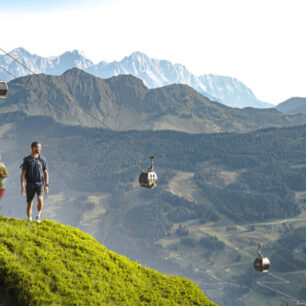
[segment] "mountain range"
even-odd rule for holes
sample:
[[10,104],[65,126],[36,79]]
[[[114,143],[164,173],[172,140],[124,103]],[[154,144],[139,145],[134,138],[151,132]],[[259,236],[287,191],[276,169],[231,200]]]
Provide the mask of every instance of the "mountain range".
[[[67,124],[78,124],[99,127],[104,127],[119,130],[174,130],[192,133],[239,132],[245,132],[267,127],[278,126],[290,126],[306,124],[306,115],[301,114],[292,116],[287,116],[275,109],[231,108],[208,99],[187,85],[177,84],[170,85],[159,88],[150,89],[145,86],[142,80],[130,75],[121,75],[107,79],[101,79],[77,68],[72,68],[59,76],[35,75],[22,77],[9,82],[9,93],[6,99],[0,105],[0,113],[5,113],[17,111],[23,111],[29,115],[43,115],[51,117],[57,121]],[[51,105],[48,101],[55,103],[58,107]],[[61,107],[64,111],[57,109]],[[81,108],[86,109],[85,113]],[[76,106],[75,101],[80,106]]]
[[[1,201],[1,214],[24,218],[25,212],[21,207],[26,200],[21,197],[19,187],[20,163],[29,150],[29,144],[34,140],[40,140],[50,168],[50,193],[47,197],[43,217],[77,227],[91,234],[109,248],[138,262],[167,274],[184,275],[197,283],[210,299],[227,306],[262,305],[263,300],[269,305],[280,305],[284,297],[280,292],[257,287],[263,276],[254,273],[252,267],[259,236],[265,245],[265,253],[272,259],[271,271],[291,280],[280,288],[281,290],[302,300],[306,297],[301,280],[306,267],[303,257],[306,251],[305,229],[306,177],[305,164],[306,114],[286,115],[276,109],[231,108],[209,99],[187,85],[175,84],[149,89],[142,80],[131,75],[118,75],[104,80],[78,68],[72,68],[57,76],[44,74],[20,77],[9,82],[9,94],[0,104],[0,150],[9,172],[5,196]],[[155,155],[155,168],[159,177],[158,187],[153,190],[145,190],[139,186],[137,178],[141,170],[149,167],[149,161],[142,153]],[[121,131],[115,132],[107,128]]]
[[[82,69],[96,76],[107,78],[121,74],[130,74],[143,80],[144,84],[149,88],[155,88],[172,84],[184,84],[188,85],[210,99],[224,104],[228,106],[241,108],[246,107],[266,108],[274,106],[258,100],[252,91],[244,84],[235,78],[210,74],[198,76],[191,73],[184,65],[171,63],[170,61],[153,59],[140,52],[135,52],[121,60],[108,63],[103,61],[97,64],[88,59],[79,51],[66,52],[59,56],[46,58],[33,54],[22,48],[17,48],[9,53],[16,58],[34,72],[55,75],[59,75],[63,73],[68,69],[75,67]],[[19,65],[6,55],[0,56],[0,65],[9,71],[17,77],[24,76],[30,74],[27,70]],[[0,71],[0,78],[8,81],[13,78],[9,76],[3,71]]]
[[306,114],[306,98],[298,97],[294,97],[292,98],[287,100],[277,105],[275,108],[285,114],[289,115],[302,114]]

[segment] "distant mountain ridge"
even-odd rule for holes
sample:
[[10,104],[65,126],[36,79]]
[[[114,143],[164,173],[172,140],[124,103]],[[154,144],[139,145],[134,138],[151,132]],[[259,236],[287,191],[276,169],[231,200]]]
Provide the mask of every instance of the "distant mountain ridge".
[[[248,87],[238,80],[234,78],[223,76],[219,76],[211,74],[199,76],[192,74],[184,65],[178,64],[173,64],[169,61],[163,60],[152,59],[140,52],[134,52],[130,56],[123,58],[120,62],[116,61],[109,63],[102,61],[96,65],[79,51],[66,52],[60,56],[47,58],[32,54],[23,48],[19,48],[9,52],[36,73],[42,73],[54,75],[59,75],[69,69],[74,67],[82,69],[96,76],[107,78],[121,74],[130,74],[142,79],[147,87],[154,88],[172,84],[185,84],[190,86],[206,97],[229,106],[238,108],[249,107],[263,108],[272,107],[272,105],[258,100],[254,94]],[[0,65],[18,77],[30,74],[22,67],[18,65],[7,56],[3,55],[0,58]],[[0,70],[0,78],[8,81],[12,79],[4,72]]]
[[[99,127],[105,127],[117,130],[173,130],[191,133],[245,132],[267,127],[279,127],[306,124],[306,115],[286,116],[275,109],[231,108],[216,102],[212,102],[187,85],[175,84],[159,88],[150,89],[145,86],[142,80],[130,75],[121,75],[107,79],[101,79],[77,68],[73,68],[60,76],[35,75],[18,78],[9,83],[10,91],[4,103],[0,104],[0,113],[7,113],[17,111],[22,111],[29,115],[45,115],[65,124],[79,124],[79,120],[85,125]],[[47,86],[45,81],[62,91],[66,95],[72,98],[81,106],[96,117],[98,122],[56,91]],[[77,118],[72,120],[68,115],[48,103],[46,97]],[[37,89],[38,94],[27,88],[28,85]]]
[[304,114],[306,114],[306,98],[298,97],[293,97],[277,105],[275,108],[280,111],[287,115]]
[[[84,69],[91,67],[93,64],[93,62],[85,58],[83,54],[79,51],[75,50],[71,52],[66,52],[59,56],[55,57],[51,57],[47,58],[32,54],[23,48],[17,48],[9,53],[25,65],[35,73],[41,73],[54,75],[58,75],[63,73],[67,70],[73,67]],[[18,64],[11,58],[5,55],[0,55],[0,65],[4,67],[12,73],[18,77],[28,75],[30,74],[25,68]],[[0,69],[0,79],[10,80],[13,79]]]

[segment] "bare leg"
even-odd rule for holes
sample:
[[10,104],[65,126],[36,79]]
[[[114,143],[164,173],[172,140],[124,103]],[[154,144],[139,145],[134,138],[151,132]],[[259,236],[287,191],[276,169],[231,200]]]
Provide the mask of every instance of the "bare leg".
[[29,203],[27,203],[27,214],[28,218],[31,218],[32,216],[32,211],[33,201]]
[[38,213],[39,211],[40,213],[43,208],[43,196],[38,196],[37,198],[38,204],[37,202],[37,207]]

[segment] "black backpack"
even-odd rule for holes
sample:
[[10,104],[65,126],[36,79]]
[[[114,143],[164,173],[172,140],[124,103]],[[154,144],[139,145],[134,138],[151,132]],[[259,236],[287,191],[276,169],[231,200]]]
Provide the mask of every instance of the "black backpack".
[[[33,179],[31,180],[31,178],[29,174],[29,172],[27,169],[25,177],[27,181],[43,181],[44,180],[44,176],[43,173],[40,173],[40,178],[38,179]],[[21,168],[23,167],[24,163],[27,163],[28,167],[28,170],[32,165],[30,156],[27,156],[23,158],[23,162],[20,167]],[[45,163],[42,157],[39,154],[38,158],[43,168],[45,167]]]

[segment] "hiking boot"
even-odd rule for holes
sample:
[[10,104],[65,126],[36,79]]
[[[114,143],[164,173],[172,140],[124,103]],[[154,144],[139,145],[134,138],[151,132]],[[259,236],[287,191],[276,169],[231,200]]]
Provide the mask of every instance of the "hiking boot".
[[36,216],[36,221],[37,223],[41,223],[41,220],[39,216]]

